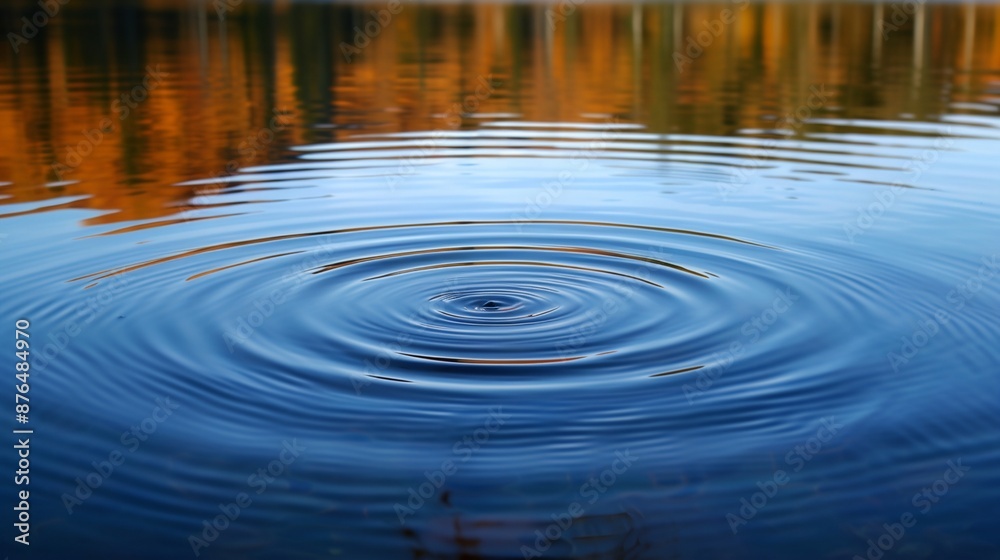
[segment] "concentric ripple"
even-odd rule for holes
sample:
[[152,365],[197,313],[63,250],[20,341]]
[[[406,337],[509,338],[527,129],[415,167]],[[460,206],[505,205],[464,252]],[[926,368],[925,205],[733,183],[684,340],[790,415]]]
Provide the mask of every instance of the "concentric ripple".
[[[600,223],[544,222],[516,225],[502,220],[475,223],[431,224],[352,229],[275,237],[209,247],[77,278],[94,286],[122,274],[154,275],[164,281],[174,276],[192,283],[185,292],[206,301],[189,303],[204,311],[208,292],[225,285],[246,294],[247,302],[269,309],[273,300],[275,321],[295,314],[295,328],[273,328],[270,314],[263,320],[237,317],[234,325],[219,324],[221,333],[236,332],[244,321],[262,334],[239,348],[264,365],[287,350],[310,359],[304,362],[326,366],[317,378],[360,371],[374,378],[412,381],[490,376],[551,382],[554,375],[597,376],[610,364],[630,364],[631,376],[646,376],[703,363],[724,324],[718,320],[736,301],[718,286],[726,275],[740,276],[745,290],[760,289],[764,272],[752,270],[779,250],[750,241],[685,230]],[[347,370],[329,369],[332,364],[343,364]]]
[[[859,261],[825,240],[799,244],[763,224],[751,228],[725,227],[701,214],[707,196],[724,216],[728,197],[761,200],[751,187],[733,181],[746,171],[748,151],[765,143],[753,130],[744,137],[718,138],[652,134],[631,123],[556,124],[497,121],[473,131],[433,132],[434,150],[417,158],[405,157],[428,139],[428,134],[361,135],[344,142],[299,147],[299,161],[245,169],[190,218],[225,220],[211,242],[75,277],[93,288],[121,274],[138,276],[146,291],[171,294],[171,302],[192,310],[212,347],[228,351],[209,354],[223,368],[230,353],[247,358],[243,382],[357,389],[357,384],[399,382],[473,394],[484,389],[573,388],[686,374],[695,378],[737,353],[745,362],[781,355],[787,368],[805,356],[787,353],[824,337],[813,328],[802,328],[802,312],[777,320],[805,294],[823,294],[806,305],[841,316],[873,297],[890,297],[884,281],[843,274]],[[865,174],[856,184],[891,184],[904,168],[907,151],[935,141],[926,131],[900,126],[897,137],[875,154],[853,136],[832,134],[829,127],[857,125],[826,118],[814,139],[767,141],[769,153],[759,172],[775,182],[781,173],[847,183],[854,172]],[[648,182],[651,174],[672,187],[687,181],[685,206],[699,211],[654,218],[641,209],[651,195],[676,194]],[[439,198],[438,180],[477,168],[475,182],[450,194],[468,216],[457,222]],[[396,221],[370,214],[371,202],[387,192],[395,194]],[[617,184],[610,211],[595,210],[592,195],[607,196],[609,182]],[[256,235],[255,207],[268,211],[267,236]],[[516,185],[497,188],[487,179],[495,168]],[[276,376],[290,354],[296,356],[295,377]],[[983,128],[955,126],[948,133],[981,138]],[[323,209],[351,218],[332,228]],[[234,203],[249,210],[244,216],[226,212]],[[838,348],[813,349],[812,361]],[[105,233],[119,235],[143,231],[132,227]],[[240,294],[236,308],[222,293]],[[267,191],[281,192],[271,201],[259,199]],[[295,223],[280,221],[285,211],[296,216]],[[153,296],[139,305],[164,305]],[[188,284],[179,292],[170,285],[179,280]],[[627,213],[630,223],[611,219]],[[330,186],[347,179],[349,188]],[[247,192],[256,200],[239,200]]]
[[[401,169],[399,162],[428,134],[407,133],[301,147],[294,161],[242,169],[224,189],[200,196],[179,217],[91,229],[69,243],[101,248],[101,257],[66,249],[57,296],[37,300],[22,312],[62,326],[88,308],[88,322],[51,364],[44,390],[69,402],[65,420],[115,401],[124,423],[146,415],[145,403],[174,394],[189,408],[150,451],[158,459],[198,432],[198,448],[175,460],[182,466],[227,447],[228,459],[184,472],[197,502],[212,509],[221,499],[212,492],[251,457],[270,459],[264,441],[277,430],[308,442],[313,454],[292,486],[367,533],[345,537],[349,549],[387,559],[413,547],[446,553],[471,534],[498,549],[529,537],[574,499],[583,481],[626,448],[641,454],[643,464],[595,507],[591,521],[611,545],[666,546],[656,535],[677,516],[686,519],[693,557],[713,557],[713,526],[744,493],[745,473],[705,465],[737,465],[746,457],[770,457],[805,441],[820,414],[853,425],[875,425],[890,412],[918,425],[941,393],[940,355],[964,366],[948,378],[947,388],[980,386],[974,374],[995,361],[995,351],[953,342],[986,339],[997,292],[985,289],[940,331],[937,340],[896,374],[885,356],[949,303],[949,290],[978,266],[967,257],[974,231],[933,247],[923,232],[908,239],[899,224],[954,214],[984,223],[992,210],[931,170],[915,185],[904,181],[909,153],[933,147],[937,137],[883,122],[892,139],[873,148],[854,132],[857,122],[829,120],[802,141],[772,141],[768,158],[742,183],[748,153],[765,142],[756,136],[717,138],[646,133],[639,127],[576,127],[519,122],[445,134],[438,151]],[[446,456],[494,407],[501,407],[513,418],[412,521],[412,533],[395,534],[396,503],[440,464],[438,445]],[[511,457],[530,457],[516,467],[531,499],[497,493],[489,507],[468,505],[481,486],[509,476]],[[880,220],[852,240],[844,232],[886,187],[906,192]],[[823,485],[855,489],[861,450],[818,472]],[[569,533],[554,546],[569,556],[599,547],[592,535]],[[948,430],[986,430],[985,397]],[[941,154],[959,161],[975,186],[978,161],[955,145]],[[968,145],[986,141],[986,128],[956,125],[949,132]],[[159,531],[188,534],[183,517],[151,514]],[[191,506],[166,487],[148,492],[166,510]],[[621,528],[622,513],[641,506],[647,526]],[[69,481],[80,474],[73,466],[49,465],[43,473]],[[95,458],[103,452],[98,441],[83,440],[72,453]],[[775,504],[769,511],[792,519],[802,498]],[[135,371],[125,382],[115,375],[80,376],[95,364],[109,371]],[[459,507],[488,509],[472,521],[450,518]],[[846,508],[855,490],[844,490],[824,503]],[[613,128],[615,145],[591,151]],[[24,280],[29,272],[13,267],[11,280]],[[266,508],[245,519],[263,523]],[[565,480],[556,490],[538,481]],[[495,557],[522,557],[513,549]]]

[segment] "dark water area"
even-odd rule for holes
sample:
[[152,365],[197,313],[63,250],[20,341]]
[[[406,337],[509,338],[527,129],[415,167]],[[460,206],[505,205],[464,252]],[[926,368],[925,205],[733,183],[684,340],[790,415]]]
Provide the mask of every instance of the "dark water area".
[[[1000,494],[1000,182],[1000,6],[988,4],[745,3],[365,4],[71,0],[34,31],[24,28],[39,4],[5,2],[0,17],[8,43],[0,49],[0,347],[10,401],[23,382],[27,423],[9,411],[10,430],[30,429],[30,484],[17,482],[19,434],[10,433],[3,456],[5,551],[10,558],[427,559],[1000,558],[996,524]],[[18,495],[30,489],[30,547],[17,543]],[[30,378],[21,374],[18,340],[30,341]]]

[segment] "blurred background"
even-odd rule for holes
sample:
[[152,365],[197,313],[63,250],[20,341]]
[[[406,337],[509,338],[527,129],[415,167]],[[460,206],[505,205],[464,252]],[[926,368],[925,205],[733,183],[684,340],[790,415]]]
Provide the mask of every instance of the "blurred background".
[[[995,93],[982,94],[996,83],[1000,57],[1000,7],[990,4],[913,4],[893,25],[893,3],[624,3],[536,4],[408,4],[371,43],[353,54],[357,32],[387,5],[268,2],[98,1],[74,0],[18,53],[0,48],[0,113],[7,125],[0,129],[0,177],[16,185],[4,192],[19,201],[94,194],[74,204],[117,212],[99,219],[117,221],[167,215],[192,192],[155,187],[220,174],[233,159],[246,166],[279,158],[287,146],[331,141],[364,131],[382,133],[433,129],[488,76],[500,86],[473,109],[463,108],[462,128],[472,128],[499,115],[534,121],[586,122],[584,115],[613,114],[644,125],[650,132],[722,135],[773,127],[774,116],[792,112],[809,98],[811,85],[822,83],[833,99],[820,114],[857,119],[897,118],[934,119],[943,112],[992,114],[997,109]],[[52,169],[105,118],[118,115],[113,103],[141,82],[148,66],[159,67],[170,76],[67,176],[74,184],[45,186],[60,179]],[[677,64],[673,57],[727,7],[739,15],[694,62]],[[38,5],[19,0],[0,7],[3,29],[18,30]],[[293,123],[279,130],[272,142],[246,142],[269,124],[277,110]],[[572,12],[550,25],[546,12]],[[92,180],[102,183],[98,194],[86,190]],[[807,123],[801,133],[824,126]]]

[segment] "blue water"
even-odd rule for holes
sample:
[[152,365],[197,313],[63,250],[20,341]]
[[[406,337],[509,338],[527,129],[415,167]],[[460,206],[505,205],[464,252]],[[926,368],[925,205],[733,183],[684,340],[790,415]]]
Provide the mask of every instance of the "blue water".
[[[981,56],[973,69],[958,70],[935,58],[920,73],[918,114],[856,97],[867,86],[856,76],[824,84],[829,98],[790,134],[773,132],[780,99],[763,75],[746,76],[761,126],[720,128],[703,120],[727,107],[731,84],[705,96],[705,109],[675,102],[662,119],[642,84],[627,84],[623,101],[586,86],[607,108],[603,114],[522,108],[542,103],[515,80],[558,80],[541,69],[492,68],[496,96],[452,127],[428,108],[414,124],[387,125],[384,106],[347,109],[342,97],[323,114],[302,82],[293,125],[228,177],[196,172],[176,182],[205,140],[195,133],[166,169],[110,170],[113,179],[89,178],[83,165],[70,180],[0,186],[2,268],[2,339],[13,347],[15,320],[28,319],[31,345],[31,546],[9,545],[11,558],[833,558],[867,557],[882,542],[886,558],[999,558],[995,505],[1000,497],[1000,344],[1000,197],[996,188],[1000,145],[1000,69]],[[431,47],[393,70],[396,80],[436,79],[449,73]],[[869,87],[888,98],[910,87],[910,58],[885,61],[885,80]],[[167,58],[182,82],[159,93],[173,99],[201,90],[181,60]],[[169,127],[164,107],[147,105],[134,127]],[[426,7],[419,17],[445,17],[439,42],[460,32],[444,7]],[[166,51],[195,48],[186,32],[164,38]],[[4,147],[30,160],[52,146]],[[646,31],[640,69],[659,40],[657,31]],[[257,19],[210,30],[241,35]],[[953,94],[951,72],[976,78]],[[327,7],[297,5],[298,18],[324,13]],[[95,70],[85,65],[79,87],[89,91]],[[9,447],[2,460],[9,474],[17,460]],[[17,88],[13,79],[2,77],[4,96]],[[813,83],[800,75],[803,104]],[[16,504],[10,479],[4,507]],[[388,27],[381,42],[405,32]],[[168,205],[155,193],[178,192]]]

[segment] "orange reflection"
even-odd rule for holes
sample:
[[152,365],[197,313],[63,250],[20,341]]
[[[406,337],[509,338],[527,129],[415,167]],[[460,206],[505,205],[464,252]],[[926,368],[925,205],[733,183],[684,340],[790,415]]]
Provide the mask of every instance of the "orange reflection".
[[[559,4],[482,4],[434,6],[408,3],[347,63],[343,49],[386,3],[339,5],[241,2],[221,20],[211,3],[163,0],[144,0],[139,8],[111,9],[106,2],[75,1],[16,53],[0,48],[0,179],[4,204],[81,196],[69,206],[105,211],[91,224],[175,217],[199,191],[177,183],[229,174],[235,169],[288,157],[287,146],[333,141],[358,134],[475,126],[500,113],[528,121],[589,121],[609,115],[644,124],[652,131],[724,135],[761,127],[804,103],[813,84],[825,84],[835,95],[828,109],[840,117],[895,118],[902,114],[931,119],[950,110],[949,103],[974,103],[992,86],[995,103],[1000,54],[1000,5],[928,5],[887,34],[878,22],[892,16],[890,5],[757,3],[677,4],[582,4],[563,18],[550,14]],[[148,68],[159,66],[168,75],[122,118],[118,103],[142,84]],[[711,43],[679,69],[676,57],[702,32],[712,33]],[[31,9],[31,3],[19,2],[0,13],[7,29]],[[79,162],[59,182],[52,164],[69,162],[75,149]],[[487,77],[495,87],[488,96],[474,96]],[[736,13],[731,24],[713,25],[727,9]],[[107,118],[114,128],[96,134]]]

